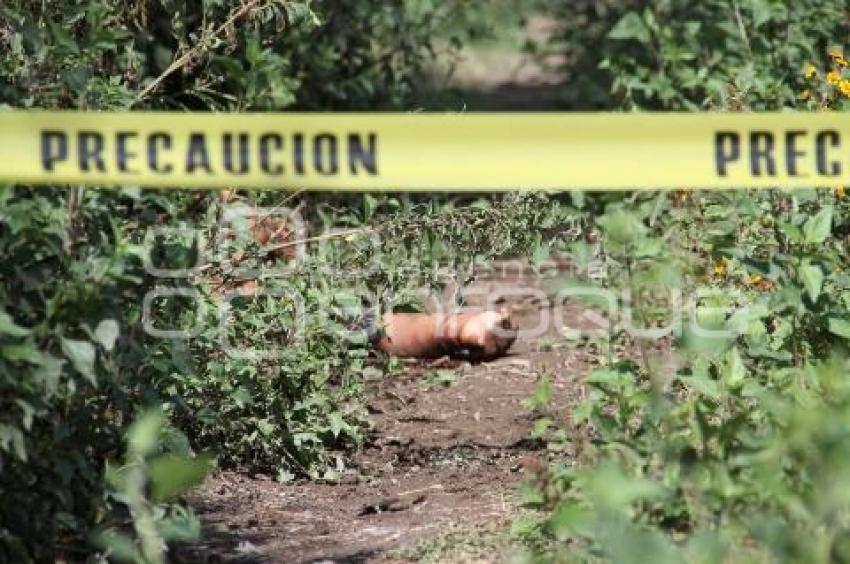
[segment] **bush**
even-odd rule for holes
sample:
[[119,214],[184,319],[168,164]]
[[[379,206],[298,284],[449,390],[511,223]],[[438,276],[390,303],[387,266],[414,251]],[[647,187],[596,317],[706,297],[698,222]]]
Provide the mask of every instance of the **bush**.
[[809,0],[787,4],[757,0],[690,2],[686,0],[664,0],[646,3],[631,1],[542,3],[546,10],[562,23],[562,31],[554,36],[549,48],[564,54],[567,87],[576,108],[610,109],[616,107],[652,109],[774,109],[796,106],[803,85],[802,70],[808,62],[824,62],[828,47],[844,38],[848,30],[846,16],[848,5],[845,0]]
[[[81,557],[91,549],[85,540],[94,529],[110,529],[111,549],[129,554],[114,528],[124,505],[106,491],[130,486],[119,480],[107,489],[104,482],[105,461],[125,459],[124,428],[145,408],[161,409],[185,434],[166,425],[166,436],[187,448],[214,449],[223,464],[255,465],[255,469],[319,476],[338,465],[327,449],[358,442],[363,436],[358,409],[345,403],[356,394],[364,368],[363,351],[349,350],[318,329],[321,318],[312,319],[306,342],[278,363],[252,363],[219,357],[213,334],[203,334],[189,344],[153,339],[145,333],[141,310],[146,293],[159,283],[186,289],[204,288],[203,280],[157,280],[144,270],[146,232],[151,227],[213,223],[217,199],[208,193],[157,192],[128,187],[116,192],[3,186],[0,216],[0,247],[4,255],[0,291],[0,561],[26,561]],[[67,0],[47,3],[13,0],[0,6],[0,104],[14,108],[225,110],[335,109],[404,106],[414,75],[451,10],[426,2],[392,3],[364,0],[339,8],[336,3],[253,0],[244,3],[140,0],[132,2]],[[305,273],[293,278],[291,285],[313,305],[344,282]],[[191,247],[156,247],[154,259],[172,267],[191,256]],[[170,328],[192,314],[177,306],[158,303],[152,310]],[[248,304],[248,326],[281,312]],[[401,279],[392,278],[385,283],[401,292]],[[256,340],[264,335],[255,330],[239,336]],[[137,459],[128,463],[133,469],[145,468]],[[346,202],[360,210],[362,198]]]
[[[524,496],[528,506],[542,511],[517,520],[517,529],[539,561],[628,561],[638,552],[646,561],[669,562],[784,561],[827,562],[847,560],[847,440],[847,358],[850,311],[846,248],[850,211],[843,186],[787,192],[674,192],[592,200],[609,272],[608,284],[622,295],[634,327],[654,329],[679,328],[675,341],[650,339],[618,324],[602,343],[603,367],[586,375],[587,399],[573,409],[571,427],[558,430],[544,417],[536,428],[557,449],[566,449],[575,456],[535,469]],[[735,110],[789,107],[800,110],[846,108],[847,63],[840,50],[828,46],[844,33],[844,2],[814,2],[783,6],[757,2],[705,3],[696,6],[663,1],[638,10],[632,5],[606,12],[605,24],[586,31],[606,38],[595,83],[629,107],[676,109],[723,108]],[[694,300],[694,310],[673,298],[676,292]],[[684,309],[682,325],[677,325],[672,310]],[[567,27],[569,38],[585,30]]]

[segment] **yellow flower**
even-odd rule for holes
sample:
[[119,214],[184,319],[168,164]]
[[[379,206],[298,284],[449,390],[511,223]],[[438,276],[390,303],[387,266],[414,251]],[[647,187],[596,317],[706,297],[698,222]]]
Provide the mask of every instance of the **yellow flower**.
[[756,275],[751,275],[748,279],[748,284],[753,285],[757,285],[762,282],[763,278],[761,275],[755,274]]
[[835,64],[842,66],[847,66],[847,62],[841,49],[837,47],[833,47],[827,50],[829,55],[832,59]]
[[847,97],[850,97],[850,80],[843,79],[839,83],[838,88],[841,93],[842,94]]
[[818,72],[816,67],[810,63],[804,67],[803,73],[805,78],[810,79],[817,76]]
[[846,191],[844,186],[843,185],[839,185],[834,188],[834,196],[838,199],[842,199],[846,197]]
[[723,259],[721,259],[715,263],[714,268],[714,275],[717,277],[725,277],[728,272],[728,267],[726,261]]
[[806,89],[799,94],[799,99],[803,100],[807,100],[811,98],[812,96],[811,90],[807,89]]
[[841,80],[841,74],[834,70],[827,73],[826,78],[827,83],[834,86],[838,85]]

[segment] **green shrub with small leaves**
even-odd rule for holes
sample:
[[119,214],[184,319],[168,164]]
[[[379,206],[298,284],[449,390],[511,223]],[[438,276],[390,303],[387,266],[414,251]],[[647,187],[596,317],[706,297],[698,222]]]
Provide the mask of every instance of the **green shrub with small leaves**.
[[577,108],[610,109],[620,107],[657,110],[775,109],[796,106],[803,87],[802,69],[809,63],[824,63],[829,46],[842,43],[848,31],[847,13],[848,3],[844,0],[805,0],[791,3],[766,0],[711,0],[700,2],[681,0],[658,0],[647,2],[607,1],[541,2],[540,8],[560,22],[560,31],[553,35],[546,49],[563,55],[563,68],[572,105]]
[[[297,273],[291,284],[313,309],[303,346],[287,348],[283,360],[250,362],[221,355],[214,310],[201,317],[206,329],[189,342],[149,336],[143,317],[145,295],[159,285],[201,291],[205,281],[152,277],[143,266],[148,258],[167,269],[183,267],[197,249],[157,243],[150,258],[146,236],[151,228],[190,225],[206,230],[218,201],[216,193],[149,191],[130,186],[114,191],[64,187],[5,186],[0,187],[0,246],[4,259],[0,273],[0,561],[82,560],[95,547],[87,541],[95,529],[117,531],[109,545],[113,558],[153,558],[152,538],[167,539],[160,524],[142,523],[121,532],[122,512],[162,515],[156,501],[110,495],[109,491],[139,491],[137,482],[105,481],[106,461],[123,460],[144,470],[123,442],[126,426],[148,407],[164,413],[177,428],[173,432],[192,452],[209,451],[222,465],[243,466],[285,477],[294,475],[327,476],[343,463],[331,450],[358,444],[363,438],[363,422],[355,402],[365,369],[363,347],[345,348],[327,328],[341,325],[320,307],[324,294],[344,300],[349,283],[325,274]],[[6,107],[87,110],[152,109],[210,111],[401,108],[407,103],[417,70],[428,61],[433,43],[450,20],[457,30],[456,10],[473,8],[423,1],[390,3],[364,0],[342,5],[328,1],[248,0],[244,2],[181,0],[66,0],[54,2],[11,0],[0,7],[0,111]],[[350,214],[362,228],[378,221],[369,210],[379,204],[372,197],[324,201],[306,208],[306,215],[328,213],[330,219],[313,227],[351,225]],[[236,345],[249,345],[280,337],[263,331],[262,325],[285,314],[279,303],[258,301],[240,306]],[[178,304],[155,302],[150,308],[159,327],[176,327],[196,315]],[[404,277],[388,272],[396,263],[386,263],[378,271],[386,292],[405,297]],[[427,219],[455,226],[446,240],[433,239],[433,246],[454,245],[460,219],[434,207]],[[328,256],[313,259],[327,271],[362,256],[328,252]],[[427,225],[406,214],[395,225]],[[288,195],[267,196],[262,204],[280,205]]]

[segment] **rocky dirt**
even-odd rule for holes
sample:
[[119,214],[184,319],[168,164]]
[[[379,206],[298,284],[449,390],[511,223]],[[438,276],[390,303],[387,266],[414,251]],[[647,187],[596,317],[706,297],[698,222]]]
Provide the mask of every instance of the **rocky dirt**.
[[[529,438],[534,416],[521,401],[533,393],[540,373],[551,373],[555,391],[552,413],[564,423],[581,390],[577,378],[598,360],[589,349],[569,346],[549,328],[546,335],[520,336],[507,357],[473,366],[450,361],[434,366],[421,362],[409,365],[402,375],[372,383],[367,404],[374,427],[367,445],[349,460],[356,472],[335,483],[300,481],[280,483],[264,478],[224,472],[210,479],[191,500],[205,527],[204,542],[193,548],[190,560],[201,562],[389,562],[427,559],[430,552],[434,561],[504,561],[511,550],[505,534],[514,515],[525,466],[550,456],[544,443]],[[510,281],[488,281],[490,293],[511,289],[510,305],[514,305],[521,327],[530,328],[553,310],[548,300],[533,299],[515,290],[537,284],[516,278]],[[565,311],[565,318],[579,318],[578,311]]]

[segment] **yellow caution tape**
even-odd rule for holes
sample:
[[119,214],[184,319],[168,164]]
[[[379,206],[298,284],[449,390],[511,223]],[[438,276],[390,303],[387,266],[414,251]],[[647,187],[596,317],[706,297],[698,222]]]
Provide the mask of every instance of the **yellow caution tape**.
[[273,113],[234,114],[133,112],[123,113],[0,111],[0,181],[33,184],[133,185],[196,188],[240,188],[364,190],[491,190],[580,188],[589,189],[796,187],[850,184],[850,115],[839,113],[655,113],[649,114],[523,113],[419,114],[377,113]]

